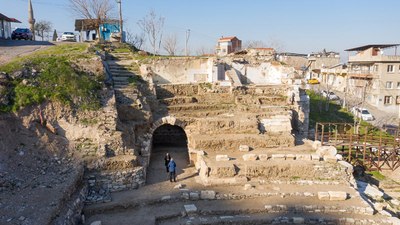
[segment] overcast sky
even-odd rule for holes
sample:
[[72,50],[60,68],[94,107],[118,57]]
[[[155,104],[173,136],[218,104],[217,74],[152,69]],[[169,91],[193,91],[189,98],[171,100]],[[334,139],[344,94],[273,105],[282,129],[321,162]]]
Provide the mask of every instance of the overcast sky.
[[[222,36],[236,36],[245,43],[252,40],[260,40],[275,47],[280,45],[283,51],[301,53],[307,53],[320,51],[324,48],[328,51],[336,51],[342,54],[344,49],[355,47],[367,44],[400,43],[400,31],[399,27],[400,17],[400,0],[251,0],[245,1],[231,0],[122,0],[125,29],[135,33],[140,31],[137,25],[137,21],[144,17],[150,10],[154,10],[158,15],[165,17],[164,37],[172,34],[177,35],[181,50],[183,50],[186,30],[190,28],[189,46],[193,54],[200,48],[212,49],[215,45],[218,38]],[[74,31],[74,21],[77,17],[68,6],[70,0],[32,0],[35,13],[36,20],[47,20],[52,22],[54,28],[60,31]],[[24,24],[13,24],[13,27],[28,27],[27,21],[28,13],[28,0],[0,0],[0,13],[19,19]],[[116,2],[115,10],[118,9]]]

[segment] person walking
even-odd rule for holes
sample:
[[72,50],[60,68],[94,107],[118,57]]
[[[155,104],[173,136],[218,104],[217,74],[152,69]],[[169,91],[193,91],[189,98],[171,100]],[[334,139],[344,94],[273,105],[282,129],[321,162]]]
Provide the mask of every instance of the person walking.
[[172,181],[176,182],[176,163],[175,163],[173,158],[172,157],[168,165],[168,166],[170,177],[170,182],[174,182]]
[[169,171],[169,170],[168,166],[171,159],[171,157],[169,153],[166,153],[165,157],[164,158],[166,170],[167,174]]

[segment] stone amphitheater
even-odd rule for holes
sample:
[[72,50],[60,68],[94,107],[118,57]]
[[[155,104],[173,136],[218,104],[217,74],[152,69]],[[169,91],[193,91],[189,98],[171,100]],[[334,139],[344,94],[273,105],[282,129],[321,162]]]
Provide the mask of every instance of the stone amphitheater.
[[[105,126],[98,129],[104,130],[94,148],[95,158],[87,163],[82,189],[72,198],[67,215],[61,224],[76,224],[81,223],[90,225],[135,224],[310,224],[400,224],[396,214],[399,206],[395,199],[386,201],[382,192],[376,186],[354,180],[353,166],[341,159],[336,150],[308,140],[308,129],[309,99],[296,76],[294,68],[275,62],[273,52],[258,54],[243,53],[222,58],[205,57],[194,58],[190,57],[158,58],[146,62],[135,59],[131,53],[110,53],[104,55],[104,65],[108,75],[108,81],[112,86],[107,103],[107,121]],[[163,157],[168,151],[178,164],[177,183],[170,182],[165,171]],[[75,222],[78,214],[81,222]],[[89,138],[86,148],[91,145]]]

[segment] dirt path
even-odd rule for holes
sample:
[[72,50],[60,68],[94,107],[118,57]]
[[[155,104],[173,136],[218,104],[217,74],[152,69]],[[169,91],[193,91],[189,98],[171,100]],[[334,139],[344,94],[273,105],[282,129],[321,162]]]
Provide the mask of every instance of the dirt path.
[[154,147],[153,152],[151,156],[151,160],[150,165],[147,172],[147,180],[146,184],[151,185],[166,181],[168,181],[169,177],[164,164],[164,155],[168,152],[177,164],[177,172],[176,170],[177,177],[177,181],[181,182],[186,179],[192,175],[189,171],[188,167],[189,161],[188,150],[184,147]]

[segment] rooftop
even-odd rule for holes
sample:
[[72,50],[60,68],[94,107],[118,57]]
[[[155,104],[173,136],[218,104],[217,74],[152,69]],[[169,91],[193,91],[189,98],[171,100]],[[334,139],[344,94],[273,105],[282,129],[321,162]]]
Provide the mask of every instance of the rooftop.
[[226,41],[230,41],[236,38],[237,40],[237,37],[236,36],[233,36],[229,37],[221,37],[219,40],[219,42]]
[[354,48],[344,50],[347,51],[362,51],[366,50],[370,48],[382,48],[380,49],[395,47],[399,46],[400,44],[373,44],[369,45],[366,45]]
[[21,23],[20,21],[14,18],[10,18],[6,16],[5,15],[0,13],[0,20],[4,20],[8,22]]
[[[97,29],[99,25],[99,21],[96,19],[76,19],[75,22],[75,31],[80,31],[95,30]],[[108,20],[101,21],[100,24],[107,24],[105,23],[114,24],[119,24],[119,20],[115,19],[106,19]]]

